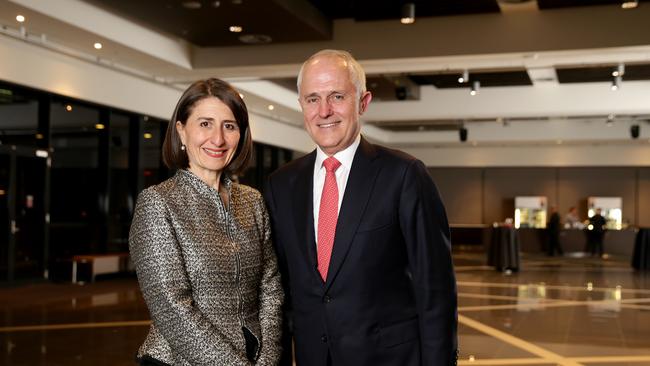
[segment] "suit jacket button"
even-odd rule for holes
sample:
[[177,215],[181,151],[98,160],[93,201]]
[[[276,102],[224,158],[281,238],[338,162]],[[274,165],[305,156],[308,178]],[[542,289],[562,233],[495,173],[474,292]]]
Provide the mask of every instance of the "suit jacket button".
[[326,335],[322,335],[321,337],[321,341],[324,343],[327,343],[327,337]]
[[323,302],[325,303],[329,303],[331,301],[331,297],[327,295],[323,298]]

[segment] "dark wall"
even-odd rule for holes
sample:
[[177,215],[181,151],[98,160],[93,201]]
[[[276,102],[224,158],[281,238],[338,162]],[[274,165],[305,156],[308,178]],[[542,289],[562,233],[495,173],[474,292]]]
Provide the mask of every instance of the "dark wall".
[[482,205],[475,202],[482,202],[482,169],[478,168],[448,168],[446,169],[429,169],[441,195],[447,211],[449,223],[476,224],[483,224],[483,218]]
[[587,218],[587,196],[608,196],[621,197],[623,201],[623,219],[631,225],[650,227],[650,167],[593,167],[541,168],[509,167],[507,168],[429,168],[430,173],[436,183],[444,201],[451,224],[490,224],[503,221],[507,217],[514,217],[514,196],[546,196],[549,206],[556,205],[563,217],[571,206],[576,206],[582,219]]
[[485,223],[490,223],[502,221],[507,217],[514,218],[514,196],[546,196],[550,205],[556,199],[555,184],[555,171],[551,168],[492,168],[490,169],[485,169],[484,178],[484,201]]
[[[612,167],[608,168],[576,168],[558,169],[559,173],[559,195],[560,199],[559,206],[560,212],[566,212],[570,206],[577,206],[581,218],[586,218],[587,196],[622,197],[623,203],[623,220],[626,220],[633,225],[637,223],[636,216],[636,211],[637,205],[642,203],[636,198],[636,175],[637,168],[621,168]],[[646,204],[650,203],[646,200]]]

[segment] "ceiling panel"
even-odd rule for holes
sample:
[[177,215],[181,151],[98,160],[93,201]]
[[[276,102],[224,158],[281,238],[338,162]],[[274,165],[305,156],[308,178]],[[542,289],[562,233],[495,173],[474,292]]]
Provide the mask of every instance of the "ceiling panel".
[[[243,36],[254,39],[258,36],[268,36],[273,43],[331,40],[331,22],[304,0],[299,1],[295,4],[289,4],[281,0],[223,0],[219,1],[193,0],[85,0],[88,2],[136,22],[184,39],[198,46],[229,46],[246,44],[239,39]],[[240,34],[228,31],[231,25],[238,25],[244,29]],[[264,37],[257,37],[258,41]]]
[[437,88],[467,88],[475,81],[480,81],[481,87],[523,86],[532,85],[529,75],[525,69],[519,70],[505,70],[483,71],[469,71],[469,82],[459,84],[458,79],[462,73],[462,69],[452,73],[448,72],[443,73],[408,75],[414,82],[420,85],[433,85]]
[[[540,10],[549,9],[582,6],[607,5],[620,5],[624,0],[537,0],[538,6]],[[639,2],[646,2],[649,0],[639,0]]]
[[423,17],[469,14],[489,13],[493,12],[498,13],[500,9],[496,0],[415,0],[411,1],[377,0],[309,0],[313,5],[319,9],[327,16],[333,19],[348,18],[353,18],[358,21],[398,19],[401,17],[401,8],[404,3],[413,3],[415,6],[415,12],[416,18]]
[[[612,72],[617,69],[618,64],[607,64],[609,65],[587,66],[561,66],[556,68],[559,83],[574,83],[597,82],[612,81],[613,77]],[[642,80],[650,80],[650,64],[626,64],[623,77],[623,81]]]

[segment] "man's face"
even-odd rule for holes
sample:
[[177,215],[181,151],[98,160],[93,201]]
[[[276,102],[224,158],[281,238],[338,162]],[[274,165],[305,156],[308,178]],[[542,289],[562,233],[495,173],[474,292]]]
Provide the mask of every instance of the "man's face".
[[345,61],[337,57],[325,56],[310,61],[303,70],[299,100],[303,112],[305,128],[313,140],[329,157],[353,144],[360,131],[360,117],[365,111],[371,99],[371,94],[366,92],[359,96],[355,86],[352,81]]

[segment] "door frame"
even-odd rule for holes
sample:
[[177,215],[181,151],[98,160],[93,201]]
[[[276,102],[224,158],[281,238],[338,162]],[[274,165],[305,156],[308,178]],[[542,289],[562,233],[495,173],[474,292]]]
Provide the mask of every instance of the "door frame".
[[16,233],[21,229],[16,227],[17,216],[16,209],[17,179],[16,175],[17,165],[17,157],[23,157],[39,159],[46,159],[44,182],[43,202],[44,208],[42,255],[41,271],[43,279],[49,279],[49,241],[50,209],[50,185],[51,153],[47,150],[34,147],[10,145],[0,145],[0,155],[5,155],[9,157],[9,183],[7,188],[8,219],[9,223],[0,223],[0,225],[9,225],[8,235],[7,278],[7,283],[15,283],[16,243]]

